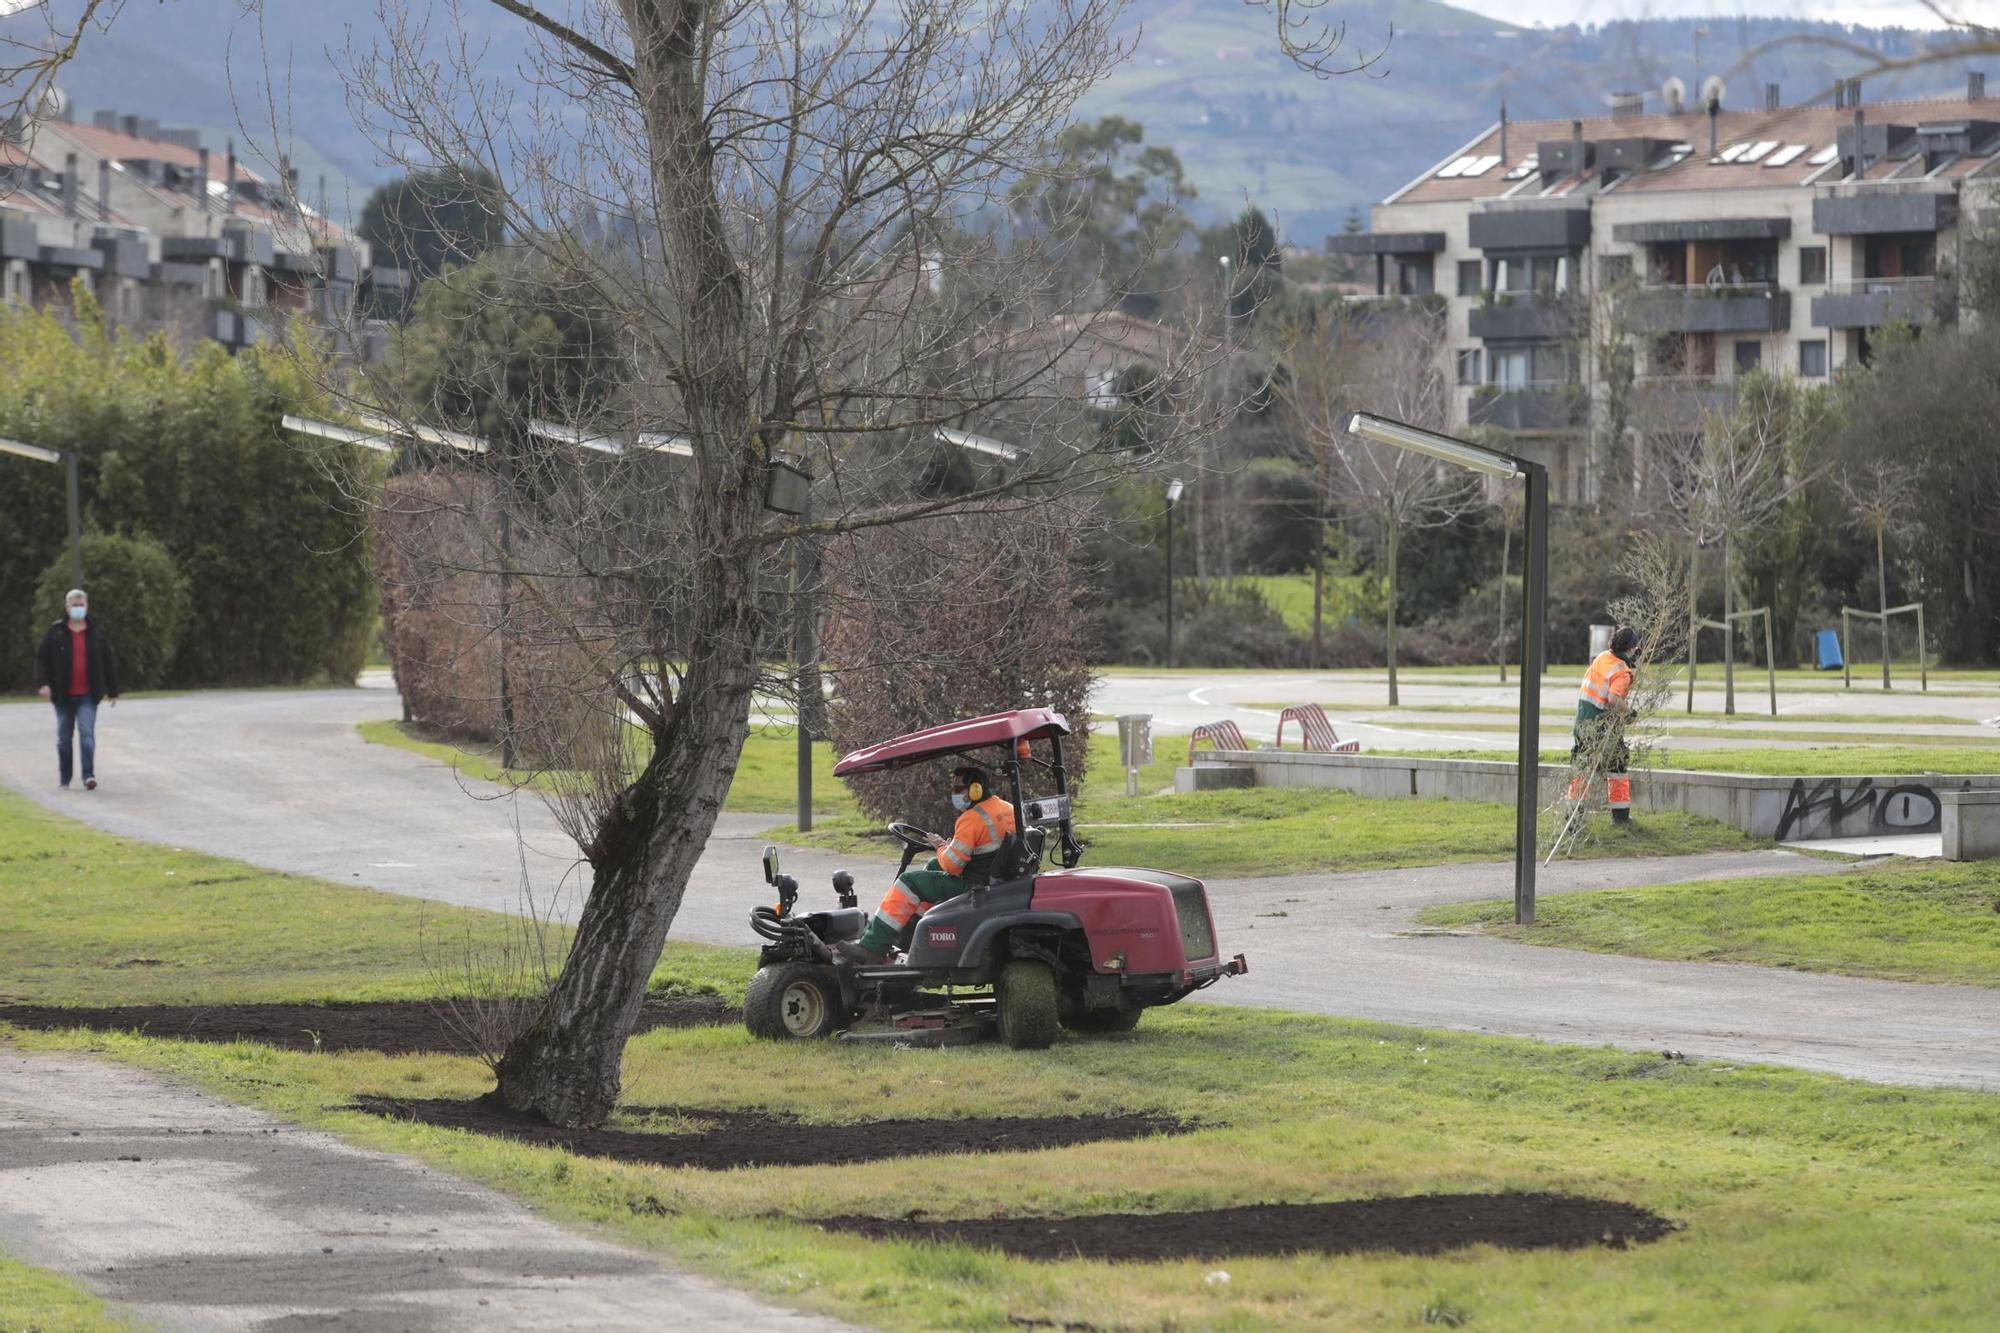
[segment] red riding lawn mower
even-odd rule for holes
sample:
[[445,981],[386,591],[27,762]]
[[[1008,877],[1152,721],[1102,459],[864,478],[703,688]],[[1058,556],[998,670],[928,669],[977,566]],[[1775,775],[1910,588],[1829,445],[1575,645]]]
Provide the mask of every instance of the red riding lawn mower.
[[[1002,774],[1019,833],[1007,835],[988,865],[968,868],[969,890],[921,915],[907,927],[898,954],[880,966],[836,961],[835,942],[859,939],[871,915],[857,903],[853,877],[842,870],[833,876],[838,909],[800,913],[796,880],[780,873],[775,847],[765,851],[765,880],[779,892],[778,904],[754,909],[750,925],[766,941],[744,1002],[746,1027],[755,1036],[777,1039],[826,1037],[910,1045],[957,1045],[995,1033],[1011,1048],[1046,1048],[1063,1027],[1082,1032],[1129,1032],[1147,1007],[1171,1004],[1223,977],[1247,972],[1243,956],[1221,958],[1204,886],[1192,877],[1145,869],[1078,870],[1084,848],[1075,838],[1061,740],[1072,731],[1062,714],[1037,708],[997,714],[920,731],[855,752],[835,765],[842,778],[960,755]],[[905,823],[890,823],[889,832],[905,845],[899,875],[918,855],[931,855],[930,835]],[[1054,788],[1052,796],[1023,797],[1023,765],[1044,769]],[[1041,869],[1050,832],[1061,869]],[[1038,760],[1030,743],[1047,740],[1052,759]],[[976,755],[998,749],[1000,763]]]

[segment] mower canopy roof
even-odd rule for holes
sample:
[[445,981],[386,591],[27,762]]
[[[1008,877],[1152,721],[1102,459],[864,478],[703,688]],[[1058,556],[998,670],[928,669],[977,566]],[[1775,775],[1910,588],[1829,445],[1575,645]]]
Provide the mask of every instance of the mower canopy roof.
[[891,770],[989,745],[1004,745],[1019,741],[1065,736],[1072,731],[1063,715],[1048,709],[1029,709],[1002,713],[941,725],[860,749],[839,760],[833,771],[839,777]]

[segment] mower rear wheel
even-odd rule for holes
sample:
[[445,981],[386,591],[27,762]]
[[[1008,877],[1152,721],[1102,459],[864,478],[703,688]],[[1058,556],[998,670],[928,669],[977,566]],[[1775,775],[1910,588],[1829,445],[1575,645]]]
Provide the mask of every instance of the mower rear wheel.
[[1052,1044],[1058,1033],[1058,992],[1054,973],[1047,963],[1031,959],[1016,959],[1003,966],[997,988],[1000,1037],[1008,1047],[1016,1049],[1042,1049]]
[[827,967],[806,963],[786,963],[764,967],[755,974],[746,989],[744,1008],[745,1026],[753,1036],[774,1040],[826,1038],[842,1026],[845,1019],[838,982]]

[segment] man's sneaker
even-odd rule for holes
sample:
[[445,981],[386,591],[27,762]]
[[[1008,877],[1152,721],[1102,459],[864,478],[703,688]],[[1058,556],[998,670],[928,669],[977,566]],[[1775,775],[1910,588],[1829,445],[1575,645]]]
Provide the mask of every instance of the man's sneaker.
[[880,965],[886,961],[886,953],[869,949],[858,941],[844,940],[835,943],[834,948],[839,958],[847,962],[858,965]]
[[96,778],[85,778],[83,786],[88,790],[95,790],[98,784]]

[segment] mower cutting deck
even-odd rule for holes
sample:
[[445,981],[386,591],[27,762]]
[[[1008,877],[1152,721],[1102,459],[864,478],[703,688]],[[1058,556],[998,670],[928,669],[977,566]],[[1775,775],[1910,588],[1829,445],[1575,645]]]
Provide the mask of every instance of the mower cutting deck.
[[[845,870],[832,877],[838,908],[800,914],[796,881],[780,872],[776,848],[765,849],[765,880],[779,891],[779,903],[754,909],[751,926],[766,942],[745,999],[745,1022],[752,1034],[773,1039],[826,1037],[907,1045],[958,1045],[995,1035],[1014,1048],[1045,1048],[1063,1027],[1082,1032],[1129,1032],[1145,1008],[1174,1003],[1222,978],[1247,971],[1243,957],[1221,958],[1203,884],[1190,877],[1146,869],[1078,870],[1084,848],[1075,840],[1061,740],[1071,732],[1060,713],[1024,709],[933,728],[856,752],[835,765],[836,776],[875,772],[998,746],[1018,829],[1003,840],[986,879],[913,921],[900,954],[882,966],[856,966],[837,959],[833,945],[859,938],[869,919]],[[1050,797],[1023,798],[1022,764],[1045,769],[1056,791]],[[893,823],[890,831],[904,843],[903,868],[931,846],[923,831]],[[1061,869],[1040,869],[1052,832]],[[1035,741],[1048,741],[1051,760],[1034,756]]]

